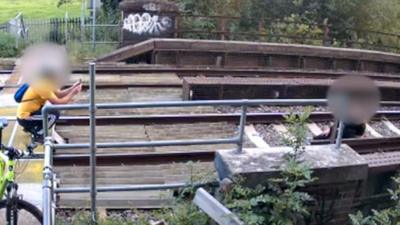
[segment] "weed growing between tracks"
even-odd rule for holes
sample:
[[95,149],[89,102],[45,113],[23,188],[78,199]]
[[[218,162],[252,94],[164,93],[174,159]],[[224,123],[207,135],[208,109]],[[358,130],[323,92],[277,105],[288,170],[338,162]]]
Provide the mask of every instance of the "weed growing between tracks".
[[280,176],[268,180],[267,185],[259,185],[253,189],[240,184],[245,180],[242,178],[237,179],[233,188],[224,195],[224,203],[248,225],[277,224],[287,225],[302,224],[306,224],[307,218],[310,214],[307,205],[312,200],[311,196],[306,193],[298,190],[315,180],[312,175],[312,171],[308,166],[303,163],[298,161],[298,157],[305,148],[307,141],[307,126],[306,126],[311,109],[307,109],[304,113],[299,115],[292,114],[284,118],[288,125],[288,132],[285,138],[288,145],[293,148],[293,152],[288,154],[285,158],[285,162],[282,166],[282,170]]
[[[125,220],[127,219],[121,218],[111,217],[98,220],[98,225],[147,225],[149,224],[144,216],[138,216],[135,221],[136,222],[130,221]],[[77,213],[76,213],[71,221],[67,221],[59,219],[56,220],[56,225],[87,225],[91,223],[91,217],[89,212],[85,211],[81,211]]]
[[[188,167],[190,171],[190,177],[189,182],[190,186],[179,190],[175,193],[176,199],[173,205],[172,209],[168,209],[164,211],[163,216],[166,224],[173,225],[209,225],[209,220],[208,216],[199,210],[198,207],[193,204],[192,201],[195,195],[197,188],[194,184],[200,184],[215,183],[215,173],[208,168],[201,168],[197,166],[195,162],[188,162]],[[214,188],[208,187],[204,187],[208,191],[212,193]]]

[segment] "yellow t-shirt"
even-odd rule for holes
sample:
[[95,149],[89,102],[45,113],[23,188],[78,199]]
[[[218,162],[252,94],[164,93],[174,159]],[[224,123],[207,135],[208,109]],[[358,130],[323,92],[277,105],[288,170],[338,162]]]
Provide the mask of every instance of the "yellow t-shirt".
[[22,101],[19,104],[17,111],[17,118],[21,119],[25,119],[29,117],[34,112],[39,110],[43,107],[47,100],[51,99],[56,97],[55,93],[56,89],[52,82],[46,81],[39,81],[34,84],[31,84],[24,94]]

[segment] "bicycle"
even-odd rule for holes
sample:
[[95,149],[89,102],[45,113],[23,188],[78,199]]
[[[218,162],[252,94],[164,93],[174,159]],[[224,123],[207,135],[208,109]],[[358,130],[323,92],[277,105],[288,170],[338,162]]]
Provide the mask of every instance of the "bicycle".
[[15,181],[15,173],[14,169],[16,160],[33,155],[33,150],[29,146],[27,151],[23,151],[13,147],[8,147],[2,144],[2,133],[4,128],[8,126],[8,121],[5,119],[0,119],[0,153],[1,157],[0,158],[0,224],[11,225],[42,225],[42,212],[36,206],[22,199],[22,195],[18,195],[18,185]]

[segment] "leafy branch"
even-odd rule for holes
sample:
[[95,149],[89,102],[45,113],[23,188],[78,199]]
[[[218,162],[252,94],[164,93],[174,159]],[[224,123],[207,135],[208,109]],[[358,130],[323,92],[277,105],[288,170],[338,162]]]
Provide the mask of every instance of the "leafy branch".
[[387,208],[379,211],[377,210],[371,210],[371,215],[366,216],[361,212],[359,211],[355,214],[349,215],[352,225],[400,225],[400,176],[396,177],[392,178],[395,184],[395,189],[388,189],[388,193],[389,192],[394,203],[393,207]]
[[286,157],[279,176],[274,178],[268,179],[267,185],[259,185],[254,188],[251,188],[244,185],[244,178],[239,178],[234,182],[236,183],[228,193],[224,197],[225,204],[247,224],[252,225],[270,224],[275,225],[291,225],[302,224],[305,222],[305,218],[309,216],[308,203],[314,199],[305,192],[300,190],[316,180],[312,175],[313,171],[305,164],[298,161],[298,154],[305,150],[305,145],[307,142],[307,122],[312,108],[307,108],[303,114],[291,114],[285,117],[288,127],[288,132],[286,135],[287,144],[293,148],[293,152]]

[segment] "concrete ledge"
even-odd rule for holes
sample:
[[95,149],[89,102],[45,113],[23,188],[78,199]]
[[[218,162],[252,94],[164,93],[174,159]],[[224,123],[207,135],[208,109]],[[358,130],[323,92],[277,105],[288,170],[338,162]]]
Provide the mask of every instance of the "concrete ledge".
[[[274,148],[245,149],[241,155],[235,150],[225,150],[216,152],[215,162],[219,178],[221,179],[226,178],[243,177],[249,186],[254,186],[258,184],[265,184],[269,178],[278,175],[284,162],[284,155],[290,151],[290,147],[278,147]],[[366,180],[368,173],[368,164],[363,158],[347,145],[343,145],[340,150],[335,149],[333,145],[318,145],[316,146],[308,146],[299,159],[311,167],[314,171],[314,176],[319,177],[315,184],[324,184],[362,180]]]

